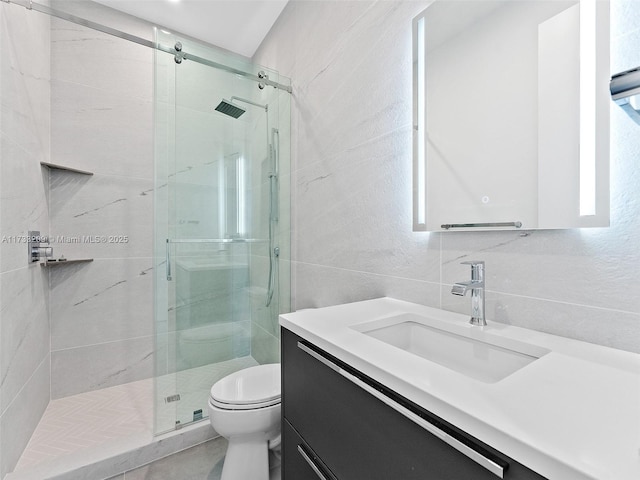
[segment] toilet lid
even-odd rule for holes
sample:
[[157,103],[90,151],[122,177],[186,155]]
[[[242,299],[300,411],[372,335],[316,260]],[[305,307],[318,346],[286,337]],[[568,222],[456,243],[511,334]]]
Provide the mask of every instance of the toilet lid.
[[227,376],[215,383],[211,389],[211,399],[214,404],[218,403],[229,405],[248,405],[257,406],[270,405],[279,402],[281,397],[280,364],[266,364],[240,370]]

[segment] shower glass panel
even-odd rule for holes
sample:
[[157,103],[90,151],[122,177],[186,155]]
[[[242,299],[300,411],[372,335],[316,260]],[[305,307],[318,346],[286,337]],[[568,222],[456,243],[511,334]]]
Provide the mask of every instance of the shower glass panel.
[[188,59],[189,54],[255,75],[266,74],[270,80],[288,84],[277,72],[253,64],[242,58],[158,30],[157,43],[172,47],[179,41],[188,58],[178,63],[174,56],[161,51],[156,53],[155,70],[156,175],[155,198],[156,303],[155,307],[157,340],[156,411],[155,432],[161,433],[207,417],[207,403],[211,386],[225,375],[249,366],[279,361],[278,313],[289,311],[289,251],[289,182],[290,94],[270,86],[260,87],[256,80]]

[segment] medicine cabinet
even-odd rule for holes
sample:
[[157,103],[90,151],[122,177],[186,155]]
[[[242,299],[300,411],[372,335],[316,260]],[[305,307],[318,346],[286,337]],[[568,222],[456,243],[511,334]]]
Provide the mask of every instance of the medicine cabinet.
[[609,226],[609,111],[611,99],[609,89],[609,2],[601,0],[557,1],[481,1],[436,0],[413,21],[414,99],[414,231],[512,229],[549,229]]

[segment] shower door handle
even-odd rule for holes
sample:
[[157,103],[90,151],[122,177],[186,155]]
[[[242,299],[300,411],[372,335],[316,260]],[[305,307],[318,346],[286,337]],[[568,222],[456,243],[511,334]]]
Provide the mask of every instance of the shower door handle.
[[169,239],[166,239],[166,277],[167,281],[171,281],[172,280],[171,269],[171,258],[170,249],[171,245]]

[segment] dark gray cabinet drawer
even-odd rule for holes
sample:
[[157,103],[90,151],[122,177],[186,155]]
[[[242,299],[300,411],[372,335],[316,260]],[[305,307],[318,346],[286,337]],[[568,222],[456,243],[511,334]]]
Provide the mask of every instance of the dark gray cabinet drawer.
[[283,439],[283,455],[286,459],[287,465],[283,472],[283,480],[335,480],[328,468],[309,446],[305,443],[288,421],[284,420],[282,429]]
[[[510,480],[544,479],[539,475],[498,452],[381,385],[283,328],[282,335],[283,390],[283,415],[328,470],[339,480],[461,480],[494,480],[501,477],[484,467],[488,465],[495,471],[503,470],[503,478]],[[435,428],[476,459],[471,458],[416,423],[415,419]],[[287,476],[291,453],[285,436],[284,444],[283,469],[287,480],[296,478]],[[411,420],[385,403],[387,398],[416,417]],[[332,369],[330,365],[336,365],[354,377],[359,384]]]

